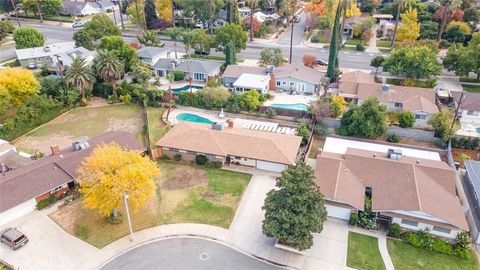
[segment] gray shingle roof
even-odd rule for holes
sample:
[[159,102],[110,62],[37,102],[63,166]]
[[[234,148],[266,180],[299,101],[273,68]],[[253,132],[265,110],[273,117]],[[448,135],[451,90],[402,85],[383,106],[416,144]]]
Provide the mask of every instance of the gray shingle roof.
[[[190,63],[190,71],[193,73],[203,73],[207,74],[222,66],[224,62],[218,61],[207,60],[185,59],[178,60],[172,59],[160,59],[152,66],[156,69],[161,69],[174,70],[185,72],[188,72],[188,63]],[[172,69],[171,63],[176,63],[174,68]]]
[[138,55],[138,57],[143,58],[152,58],[158,55],[171,50],[170,48],[160,47],[143,47],[137,51]]
[[18,49],[15,51],[18,59],[21,60],[34,58],[51,56],[57,54],[64,53],[73,50],[75,47],[75,42],[61,42],[63,43],[58,43],[47,45],[40,47],[28,48],[22,49]]

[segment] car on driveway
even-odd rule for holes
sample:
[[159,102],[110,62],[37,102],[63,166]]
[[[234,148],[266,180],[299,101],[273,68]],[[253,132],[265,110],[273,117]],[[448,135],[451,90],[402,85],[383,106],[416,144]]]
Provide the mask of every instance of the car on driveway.
[[317,59],[317,65],[326,66],[328,66],[328,62],[324,60],[321,59]]
[[75,21],[77,22],[73,23],[72,27],[75,28],[81,28],[85,26],[85,22],[81,21]]
[[7,228],[0,232],[0,241],[8,246],[12,249],[15,250],[27,244],[29,240],[26,236],[15,228]]

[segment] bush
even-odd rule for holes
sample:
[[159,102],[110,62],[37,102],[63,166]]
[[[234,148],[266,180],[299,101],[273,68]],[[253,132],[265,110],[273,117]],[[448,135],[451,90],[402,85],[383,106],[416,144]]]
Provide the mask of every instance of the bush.
[[114,104],[116,101],[116,97],[113,95],[109,95],[107,98],[107,102],[110,104]]
[[356,50],[359,51],[365,51],[365,47],[361,44],[357,44],[356,46]]
[[472,241],[468,233],[464,231],[461,231],[458,233],[457,234],[455,242],[455,246],[460,248],[467,249],[468,249]]
[[218,169],[222,167],[222,162],[218,161],[208,161],[206,164],[207,167],[212,168],[216,168]]
[[320,43],[321,40],[318,34],[314,35],[313,35],[310,40],[312,44],[313,43]]
[[438,238],[433,238],[432,243],[432,250],[435,252],[448,255],[452,255],[453,253],[453,249],[451,244]]
[[197,155],[195,158],[195,163],[198,165],[205,165],[207,162],[208,161],[205,155]]
[[433,238],[429,231],[429,229],[424,229],[426,230],[421,230],[417,231],[417,234],[419,237],[421,244],[422,247],[428,250],[432,250],[433,244]]
[[178,71],[174,71],[173,73],[174,77],[174,81],[179,81],[184,80],[185,74],[184,72]]
[[267,108],[266,113],[267,117],[269,118],[273,118],[277,115],[276,111],[272,108]]
[[422,247],[422,243],[418,234],[414,232],[408,232],[404,234],[404,240],[409,244],[417,248],[418,248]]
[[39,201],[36,206],[37,210],[41,210],[45,208],[50,205],[50,203],[48,199],[44,199],[44,200]]
[[358,213],[351,213],[349,221],[349,225],[356,226],[358,221]]
[[469,249],[459,248],[461,247],[455,247],[453,252],[455,256],[456,256],[462,259],[466,260],[470,259],[471,255],[471,252],[470,254]]
[[171,159],[167,156],[169,155],[164,154],[159,158],[164,161]]
[[131,104],[131,102],[132,98],[130,94],[124,94],[126,95],[121,95],[119,98],[122,103],[127,104]]
[[301,146],[302,144],[302,146],[307,144],[308,143],[309,135],[308,125],[304,123],[302,124],[301,124],[297,131],[297,136],[303,137],[302,138]]
[[329,132],[328,127],[324,124],[320,122],[321,123],[316,124],[313,131],[314,131],[314,134],[317,134],[323,136],[327,135]]
[[402,230],[399,224],[393,223],[395,224],[391,224],[391,227],[390,225],[388,236],[395,238],[399,238],[401,236]]
[[399,143],[401,139],[399,135],[395,134],[389,134],[386,139],[388,142],[395,143]]
[[450,43],[446,40],[441,40],[439,43],[439,48],[444,49],[448,49],[450,47]]
[[415,121],[415,118],[412,112],[406,111],[404,112],[402,112],[398,113],[398,118],[399,126],[403,128],[410,128],[414,125]]
[[88,238],[90,232],[88,228],[89,227],[87,227],[83,225],[75,225],[75,235],[82,239],[84,239]]
[[182,155],[180,154],[175,154],[173,157],[174,160],[177,161],[181,161],[182,159]]

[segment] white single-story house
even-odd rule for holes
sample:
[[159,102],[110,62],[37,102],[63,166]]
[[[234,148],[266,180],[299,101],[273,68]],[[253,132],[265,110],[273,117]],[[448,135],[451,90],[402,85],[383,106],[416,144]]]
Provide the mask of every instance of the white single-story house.
[[66,53],[75,49],[75,42],[64,42],[60,43],[51,44],[40,47],[17,49],[15,51],[18,60],[21,66],[25,68],[38,68],[42,66],[53,66],[54,62],[55,55]]
[[237,92],[242,92],[252,90],[256,90],[262,94],[264,94],[268,92],[269,91],[269,87],[271,76],[270,74],[258,75],[254,74],[244,73],[233,83],[234,91]]
[[161,151],[160,155],[166,155],[173,159],[173,155],[181,155],[183,161],[194,162],[197,155],[202,155],[206,156],[208,160],[218,161],[224,164],[231,164],[248,166],[267,171],[280,172],[284,170],[290,165],[294,165],[296,160],[297,154],[302,138],[298,136],[240,128],[235,127],[231,125],[227,128],[220,123],[216,123],[209,125],[190,122],[179,122],[165,135],[155,144]]
[[324,147],[317,157],[315,170],[316,182],[325,198],[326,207],[329,216],[341,219],[348,220],[352,212],[364,211],[365,199],[369,197],[372,203],[372,212],[377,215],[377,220],[398,224],[406,230],[414,231],[429,228],[432,234],[446,238],[454,239],[459,231],[468,231],[469,229],[462,205],[456,193],[456,172],[446,163],[440,160],[439,154],[431,151],[399,147],[395,145],[371,143],[327,137]]
[[201,82],[207,82],[209,79],[217,77],[219,75],[221,66],[224,64],[220,61],[207,60],[185,59],[174,59],[162,58],[157,61],[153,66],[156,75],[163,78],[169,73],[177,71],[185,73],[184,80],[188,81],[191,73],[192,81]]
[[71,147],[61,150],[58,145],[51,146],[52,154],[38,160],[32,161],[22,166],[15,168],[9,168],[0,174],[0,225],[3,225],[36,209],[37,203],[52,196],[61,196],[76,185],[75,178],[78,168],[84,159],[90,155],[96,146],[113,142],[117,143],[120,147],[141,152],[145,151],[145,147],[136,140],[135,136],[127,132],[117,131],[109,131],[90,139],[74,142]]
[[153,69],[154,64],[158,62],[161,59],[169,59],[172,50],[170,48],[160,47],[151,47],[147,46],[140,49],[137,52],[139,59],[144,61],[151,65]]
[[100,7],[97,3],[93,2],[86,2],[84,1],[80,2],[67,0],[63,2],[60,12],[60,14],[64,15],[79,16],[85,16],[94,14],[102,12],[101,8]]

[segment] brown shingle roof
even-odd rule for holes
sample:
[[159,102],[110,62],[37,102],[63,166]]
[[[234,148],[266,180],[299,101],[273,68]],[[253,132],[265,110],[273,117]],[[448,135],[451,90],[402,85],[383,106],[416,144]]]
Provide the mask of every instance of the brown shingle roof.
[[154,145],[158,146],[179,149],[223,156],[229,155],[279,163],[290,165],[294,164],[301,141],[301,137],[275,133],[265,132],[239,128],[228,128],[221,131],[211,129],[209,125],[186,122],[181,122],[176,125],[163,137]]
[[265,68],[261,67],[248,66],[234,65],[228,65],[224,71],[222,75],[224,77],[229,77],[236,78],[240,77],[243,73],[246,73],[260,75],[266,75]]
[[74,180],[77,169],[85,157],[89,156],[95,147],[99,145],[115,142],[124,149],[144,151],[145,147],[139,143],[133,135],[127,132],[115,131],[110,131],[88,140],[90,147],[84,150],[74,151],[73,147],[66,148],[57,155],[51,155],[39,160],[29,163],[22,167],[12,170],[0,175],[0,213],[47,192],[59,186]]
[[274,69],[275,77],[277,78],[290,77],[314,84],[320,84],[321,79],[324,75],[324,73],[315,69],[306,66],[302,64],[287,64]]
[[343,202],[363,210],[365,187],[372,187],[372,210],[383,212],[403,210],[408,211],[421,211],[444,220],[446,224],[450,224],[464,230],[468,230],[468,226],[459,200],[456,195],[455,186],[455,172],[445,163],[440,161],[419,159],[403,156],[401,160],[392,160],[387,158],[386,153],[379,153],[356,149],[348,148],[345,155],[334,154],[323,152],[318,155],[315,173],[318,186],[327,199]]

